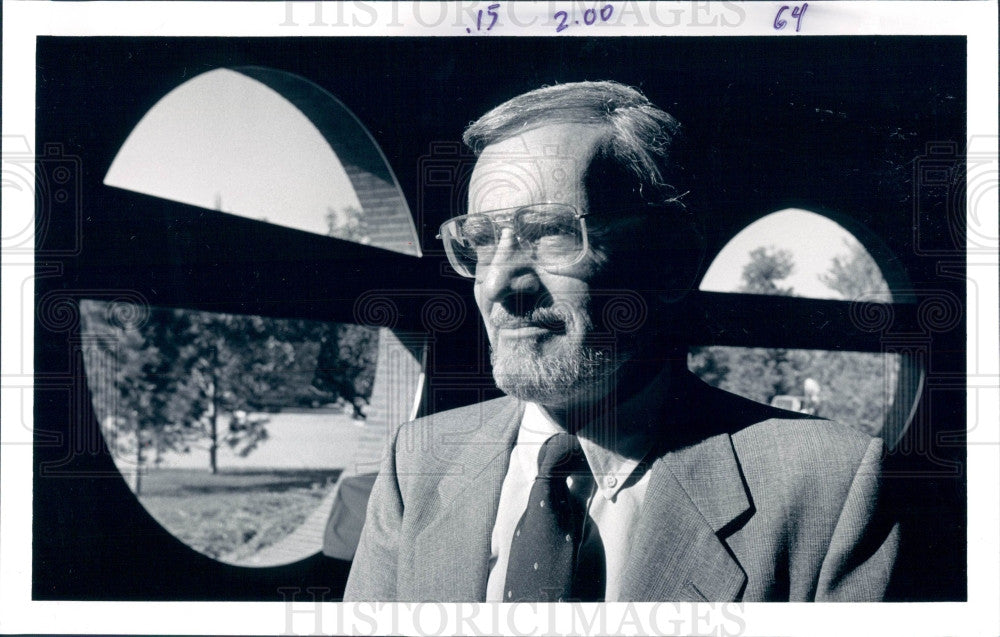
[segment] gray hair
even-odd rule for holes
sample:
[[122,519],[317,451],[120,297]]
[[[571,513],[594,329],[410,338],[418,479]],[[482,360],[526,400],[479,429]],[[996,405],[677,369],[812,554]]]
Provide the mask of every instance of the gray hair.
[[612,81],[569,83],[543,87],[517,96],[492,109],[467,127],[462,139],[478,156],[486,146],[544,125],[556,123],[582,123],[605,127],[608,133],[597,149],[597,156],[610,160],[636,180],[635,194],[647,203],[657,205],[670,204],[681,205],[680,172],[682,168],[673,156],[681,137],[681,125],[674,117],[654,105],[637,89]]

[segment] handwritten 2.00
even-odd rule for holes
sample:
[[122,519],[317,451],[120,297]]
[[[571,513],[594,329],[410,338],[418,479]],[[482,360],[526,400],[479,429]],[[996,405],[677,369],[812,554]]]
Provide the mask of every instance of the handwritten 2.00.
[[[582,15],[582,24],[587,26],[595,24],[599,18],[601,22],[607,22],[612,16],[614,9],[612,5],[608,4],[602,7],[599,11],[594,8],[589,8],[584,11]],[[570,26],[570,15],[565,11],[558,11],[553,14],[554,19],[557,23],[556,32],[560,32],[566,29]],[[572,24],[577,25],[581,24],[580,20],[574,19]]]

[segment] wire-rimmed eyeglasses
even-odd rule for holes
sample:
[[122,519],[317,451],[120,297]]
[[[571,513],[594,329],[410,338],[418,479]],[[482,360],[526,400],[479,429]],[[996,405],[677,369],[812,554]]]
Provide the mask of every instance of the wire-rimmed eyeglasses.
[[512,229],[515,247],[534,264],[547,269],[567,267],[579,262],[588,251],[588,239],[584,213],[579,213],[574,205],[558,203],[539,203],[522,206],[488,211],[454,217],[441,225],[438,237],[443,242],[450,264],[462,276],[475,278],[478,265],[490,265],[500,252],[504,229]]

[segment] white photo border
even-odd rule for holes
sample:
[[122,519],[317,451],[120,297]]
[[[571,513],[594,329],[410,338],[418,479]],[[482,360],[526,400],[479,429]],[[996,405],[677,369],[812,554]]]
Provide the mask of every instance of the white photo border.
[[[0,428],[0,633],[313,634],[317,625],[325,632],[429,634],[477,633],[566,634],[567,626],[591,625],[603,618],[607,629],[621,628],[637,635],[653,629],[669,634],[818,635],[1000,635],[1000,479],[1000,388],[998,307],[997,202],[995,196],[978,198],[967,216],[981,224],[978,237],[993,237],[993,252],[968,251],[968,310],[977,320],[969,323],[968,351],[983,353],[970,359],[968,374],[968,503],[968,568],[968,601],[963,603],[851,604],[608,604],[602,612],[586,605],[535,608],[530,605],[350,604],[195,602],[44,602],[31,600],[33,276],[31,255],[2,255],[2,418]],[[346,17],[321,27],[311,26],[316,2],[5,2],[3,6],[3,130],[5,155],[16,138],[35,139],[35,38],[43,35],[70,36],[129,35],[160,36],[447,36],[490,37],[466,32],[469,17],[490,2],[439,3],[373,2],[346,3]],[[798,35],[965,35],[968,47],[968,135],[995,153],[997,136],[997,2],[816,2],[809,3],[809,26]],[[774,21],[781,2],[673,2],[637,6],[646,23],[609,25],[587,36],[686,37],[774,36],[799,37],[790,28],[775,30]],[[551,14],[558,3],[526,3],[504,27],[503,35],[571,37],[556,33]],[[34,217],[5,183],[3,191],[4,238],[11,228]],[[649,14],[684,16],[675,27],[658,26]],[[330,15],[340,15],[332,2],[321,6]],[[710,25],[713,16],[733,16]]]

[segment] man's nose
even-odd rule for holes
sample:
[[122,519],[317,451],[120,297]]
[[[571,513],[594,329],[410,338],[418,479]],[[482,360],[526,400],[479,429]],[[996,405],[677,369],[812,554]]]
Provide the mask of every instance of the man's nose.
[[491,302],[500,302],[511,296],[537,293],[541,287],[541,283],[532,261],[520,250],[512,230],[504,229],[495,254],[490,263],[479,267],[478,283],[484,296]]

